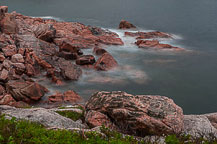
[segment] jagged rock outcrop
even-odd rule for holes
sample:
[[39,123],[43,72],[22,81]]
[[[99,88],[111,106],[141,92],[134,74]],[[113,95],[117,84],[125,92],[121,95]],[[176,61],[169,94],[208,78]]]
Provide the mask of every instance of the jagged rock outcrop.
[[119,25],[119,29],[130,29],[135,28],[137,27],[125,20],[122,20]]
[[[151,135],[156,135],[176,133],[181,133],[183,126],[183,113],[182,109],[173,102],[173,100],[163,96],[138,95],[133,95],[118,91],[116,92],[107,92],[101,91],[103,92],[98,92],[91,96],[86,105],[87,115],[89,111],[96,111],[97,116],[99,112],[107,116],[113,124],[119,128],[122,132],[126,133],[140,136]],[[87,123],[90,121],[91,124],[91,119],[87,119]],[[107,119],[104,120],[107,121]]]
[[118,64],[116,60],[114,59],[112,55],[107,52],[103,54],[96,62],[94,66],[96,70],[103,71],[107,71],[112,69],[118,66]]

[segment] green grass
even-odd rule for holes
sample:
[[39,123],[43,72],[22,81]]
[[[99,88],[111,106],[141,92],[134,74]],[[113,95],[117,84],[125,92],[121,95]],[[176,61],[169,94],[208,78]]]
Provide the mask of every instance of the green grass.
[[63,110],[65,111],[57,111],[55,112],[63,116],[71,119],[75,121],[81,119],[83,122],[84,118],[84,113],[82,112],[83,113],[78,113],[73,111],[67,110]]
[[[100,128],[104,135],[102,135],[96,132],[73,132],[65,130],[49,130],[40,124],[27,121],[23,120],[17,120],[13,117],[10,121],[3,116],[0,116],[0,144],[146,144],[151,142],[145,142],[132,136],[124,136],[121,134],[104,127]],[[205,140],[202,138],[197,139],[193,139],[189,136],[181,136],[171,135],[166,137],[166,144],[203,144],[217,144],[217,140],[215,139]]]

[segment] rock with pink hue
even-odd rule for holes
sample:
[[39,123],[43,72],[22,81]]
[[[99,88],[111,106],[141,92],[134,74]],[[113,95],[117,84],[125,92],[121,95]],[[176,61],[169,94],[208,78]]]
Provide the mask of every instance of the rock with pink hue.
[[35,69],[32,65],[27,63],[28,64],[25,64],[26,69],[26,73],[28,76],[32,76],[36,75]]
[[183,113],[182,109],[173,102],[174,101],[164,96],[144,95],[133,95],[118,91],[111,92],[107,92],[101,91],[103,92],[98,92],[91,96],[91,97],[86,104],[86,109],[87,113],[90,111],[96,111],[101,113],[105,115],[124,133],[140,136],[151,135],[172,134],[181,132],[183,127]]
[[4,55],[0,54],[0,62],[3,62],[5,59]]
[[1,19],[0,23],[1,31],[6,34],[16,34],[18,32],[18,28],[16,20],[14,15],[13,14],[5,13],[4,17]]
[[119,29],[130,29],[135,28],[137,27],[127,21],[123,20],[122,20],[119,25]]
[[56,94],[49,96],[48,97],[48,101],[51,103],[66,103],[64,102],[68,103],[67,102],[71,103],[75,103],[81,101],[82,98],[74,91],[72,90],[70,90],[63,93],[64,94],[57,92],[56,93]]
[[40,39],[48,42],[52,42],[55,37],[56,31],[56,29],[52,27],[54,26],[50,24],[39,24],[39,25],[35,27],[34,32],[35,36]]
[[89,127],[93,128],[96,127],[104,125],[104,126],[109,128],[112,129],[118,129],[115,126],[110,120],[107,115],[104,114],[100,112],[92,110],[88,111],[85,115],[85,120]]
[[98,36],[99,39],[97,41],[103,44],[108,45],[124,45],[123,41],[119,38],[108,36]]
[[93,50],[93,53],[97,55],[101,55],[107,52],[105,49],[97,47],[96,46]]
[[12,45],[7,45],[6,47],[2,48],[2,50],[5,56],[8,57],[9,57],[16,54],[16,46]]
[[118,66],[118,64],[116,60],[108,53],[104,53],[97,61],[95,64],[95,69],[101,71],[107,71],[112,69]]
[[24,59],[22,55],[20,54],[16,54],[11,57],[11,61],[14,63],[24,63]]
[[170,34],[162,32],[156,31],[152,32],[125,32],[125,36],[128,36],[137,37],[137,39],[145,39],[160,38],[172,38],[172,36]]
[[11,94],[15,100],[19,101],[23,101],[28,103],[31,102],[37,101],[41,99],[41,97],[43,97],[48,90],[46,88],[39,84],[34,82],[24,81],[9,81],[6,85],[7,92]]
[[16,74],[21,75],[25,72],[26,68],[24,64],[22,63],[13,63],[11,64],[15,70]]
[[5,69],[3,69],[0,73],[0,81],[5,82],[7,82],[8,78],[8,71]]
[[138,40],[135,44],[140,48],[148,48],[163,49],[178,50],[184,50],[183,48],[175,47],[168,44],[162,44],[158,42],[160,41],[154,40]]
[[76,61],[76,64],[79,65],[91,65],[95,63],[95,57],[91,55],[82,55],[84,56],[80,56]]

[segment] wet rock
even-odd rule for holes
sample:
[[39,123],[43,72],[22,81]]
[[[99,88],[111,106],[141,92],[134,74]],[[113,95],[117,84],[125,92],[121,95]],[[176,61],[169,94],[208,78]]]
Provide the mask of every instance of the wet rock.
[[184,126],[183,133],[186,134],[187,134],[191,135],[195,137],[199,137],[204,136],[202,137],[209,138],[211,136],[213,136],[217,138],[217,129],[214,128],[207,117],[203,115],[185,115],[184,118]]
[[40,39],[48,42],[52,42],[55,37],[56,31],[56,29],[52,26],[54,25],[48,24],[41,24],[35,27],[37,28],[34,29],[34,33],[36,37]]
[[103,35],[107,35],[111,36],[118,37],[118,34],[115,33],[108,30],[103,29],[98,27],[90,26],[88,26],[88,27],[92,33],[93,35],[98,36]]
[[0,23],[1,31],[6,34],[14,34],[18,32],[17,21],[16,23],[15,16],[11,15],[13,14],[5,13],[5,16],[1,19]]
[[61,70],[61,74],[64,79],[67,80],[78,80],[81,75],[82,75],[82,71],[78,66],[74,65],[71,61],[67,61],[59,60],[58,62],[60,70]]
[[63,51],[74,53],[77,53],[78,49],[80,49],[80,46],[76,44],[71,43],[70,41],[64,40],[63,40],[61,44],[60,46],[59,44],[59,50],[60,52]]
[[82,55],[84,56],[80,56],[76,61],[76,64],[79,65],[91,65],[95,63],[95,57],[91,55]]
[[32,101],[37,101],[41,99],[41,97],[43,97],[48,90],[44,87],[39,84],[34,82],[24,81],[10,81],[6,84],[6,88],[9,93],[13,96],[15,100],[19,101],[23,101],[28,103]]
[[78,55],[77,53],[67,52],[66,51],[62,51],[58,53],[58,56],[63,58],[67,60],[73,60],[77,59]]
[[26,69],[26,73],[28,76],[32,76],[36,75],[36,73],[34,67],[30,64],[25,64]]
[[55,92],[57,93],[48,97],[48,101],[52,103],[57,103],[55,102],[59,103],[63,103],[67,102],[74,103],[81,101],[81,97],[74,91],[72,90],[70,90],[63,93],[64,94],[57,92]]
[[22,55],[20,54],[16,54],[11,57],[11,61],[14,63],[24,63],[24,59]]
[[89,127],[90,126],[92,128],[104,125],[106,127],[113,129],[118,129],[115,126],[106,115],[100,112],[92,110],[91,110],[87,112],[85,116],[85,120]]
[[6,47],[2,48],[2,50],[5,56],[8,57],[9,57],[16,54],[16,47],[13,45],[7,45]]
[[11,117],[14,117],[18,119],[22,119],[30,121],[39,123],[45,126],[46,127],[51,128],[53,127],[62,129],[79,128],[85,128],[85,126],[68,118],[62,116],[56,113],[51,110],[42,108],[38,108],[24,109],[7,106],[2,105],[1,107],[0,105],[0,112],[1,110],[2,114],[5,114]]
[[3,62],[5,59],[4,55],[0,54],[0,62]]
[[5,69],[3,69],[0,73],[0,81],[5,82],[7,82],[8,78],[8,71]]
[[104,53],[97,61],[95,64],[95,69],[98,70],[107,71],[112,69],[118,66],[118,64],[116,60],[108,53]]
[[170,34],[162,32],[156,31],[152,32],[125,32],[125,36],[128,36],[137,37],[137,39],[146,39],[161,38],[172,38],[172,36]]
[[137,27],[127,21],[123,20],[122,20],[119,25],[119,29],[130,29],[135,28]]
[[101,55],[105,53],[107,53],[107,51],[105,49],[96,47],[93,49],[93,53],[97,55]]
[[182,109],[173,102],[174,101],[164,96],[142,95],[133,95],[118,91],[119,92],[105,92],[101,91],[103,92],[98,92],[91,96],[86,105],[86,110],[87,112],[91,110],[97,111],[104,114],[108,116],[117,127],[124,133],[126,133],[140,136],[151,135],[172,134],[181,132],[183,127],[183,113]]
[[97,41],[103,44],[108,45],[124,45],[124,43],[120,38],[108,36],[98,36],[99,39]]
[[160,49],[164,49],[179,50],[184,50],[183,48],[175,47],[168,44],[162,44],[158,42],[160,41],[154,40],[138,40],[135,44],[140,48],[151,48]]

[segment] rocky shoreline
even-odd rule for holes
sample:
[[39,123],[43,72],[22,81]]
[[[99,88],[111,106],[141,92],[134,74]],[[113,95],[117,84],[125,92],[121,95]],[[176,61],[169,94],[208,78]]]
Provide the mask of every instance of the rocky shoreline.
[[[50,128],[61,128],[65,129],[78,128],[86,129],[93,128],[104,125],[125,134],[140,136],[184,133],[196,136],[203,134],[207,137],[210,133],[217,137],[217,113],[201,115],[183,115],[183,110],[170,99],[162,96],[136,95],[136,96],[122,92],[97,92],[86,102],[84,113],[85,121],[81,121],[75,122],[58,114],[52,109],[37,108],[27,109],[21,107],[28,107],[37,102],[41,102],[51,105],[68,103],[72,104],[77,103],[83,99],[74,91],[70,90],[63,93],[57,92],[48,96],[46,100],[42,101],[42,99],[50,90],[38,83],[37,78],[42,78],[58,85],[63,85],[68,81],[78,81],[82,74],[83,69],[90,69],[96,71],[108,71],[118,67],[118,63],[109,52],[106,51],[106,46],[111,45],[125,45],[116,33],[100,28],[91,26],[87,26],[77,22],[59,22],[51,19],[47,20],[40,18],[33,18],[14,12],[8,13],[8,6],[0,6],[0,112],[10,117],[14,117],[38,122]],[[167,44],[163,44],[158,41],[158,38],[173,39],[172,35],[162,32],[157,31],[151,32],[124,32],[126,37],[136,37],[135,45],[139,48],[147,49],[162,50],[185,51],[185,49],[172,46]],[[124,20],[120,22],[119,29],[133,29],[136,31],[136,26]],[[82,49],[92,49],[92,55],[84,55]]]

